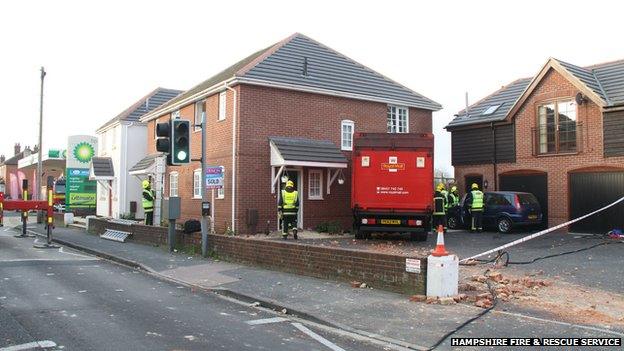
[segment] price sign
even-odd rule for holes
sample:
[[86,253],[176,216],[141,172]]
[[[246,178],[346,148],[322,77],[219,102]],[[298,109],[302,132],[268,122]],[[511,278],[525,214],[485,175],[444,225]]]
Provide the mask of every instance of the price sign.
[[206,189],[219,189],[223,187],[223,171],[222,167],[216,166],[218,167],[207,167],[205,176],[206,184]]

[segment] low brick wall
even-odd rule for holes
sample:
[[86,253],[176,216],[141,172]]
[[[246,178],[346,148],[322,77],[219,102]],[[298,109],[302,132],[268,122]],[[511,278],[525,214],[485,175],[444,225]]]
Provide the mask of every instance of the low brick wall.
[[[307,276],[349,282],[354,280],[364,282],[375,288],[409,294],[424,294],[426,290],[426,258],[379,253],[333,247],[327,247],[304,244],[295,241],[259,240],[252,238],[210,234],[209,239],[209,249],[223,259]],[[167,245],[167,228],[141,225],[128,225],[113,223],[100,219],[90,220],[90,231],[99,234],[103,233],[106,228],[132,232],[131,240],[152,245]],[[183,245],[201,245],[201,233],[185,234],[179,231],[176,235],[177,243]],[[406,258],[412,258],[420,260],[421,273],[406,272]]]

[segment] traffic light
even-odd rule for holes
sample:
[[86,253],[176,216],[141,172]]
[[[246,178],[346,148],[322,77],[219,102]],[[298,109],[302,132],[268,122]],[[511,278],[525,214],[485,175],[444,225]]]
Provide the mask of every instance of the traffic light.
[[188,164],[190,161],[190,123],[188,120],[178,119],[174,119],[168,122],[158,123],[156,126],[156,150],[167,154],[167,165],[179,165]]
[[170,138],[169,140],[171,129],[170,122],[164,122],[162,123],[157,123],[156,128],[156,149],[157,151],[169,154],[170,152]]
[[172,120],[171,136],[170,140],[171,144],[171,163],[174,165],[188,164],[190,161],[190,124],[189,120],[177,119]]

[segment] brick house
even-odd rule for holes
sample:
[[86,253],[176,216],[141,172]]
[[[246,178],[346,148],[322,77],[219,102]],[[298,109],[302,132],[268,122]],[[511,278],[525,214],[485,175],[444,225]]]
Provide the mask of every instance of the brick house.
[[[225,176],[224,189],[215,191],[213,204],[216,230],[221,233],[228,228],[241,233],[261,232],[278,229],[276,206],[283,176],[295,181],[301,198],[299,227],[312,228],[323,222],[338,221],[345,229],[351,226],[349,170],[348,162],[354,132],[386,132],[415,133],[432,131],[432,112],[442,108],[439,104],[383,76],[331,49],[303,35],[297,33],[271,46],[253,54],[175,98],[157,110],[142,117],[141,121],[148,123],[148,152],[154,161],[146,160],[132,172],[138,173],[147,168],[158,169],[157,160],[163,158],[155,152],[155,124],[173,118],[184,118],[199,124],[203,114],[207,119],[207,156],[209,165],[223,167]],[[161,186],[156,174],[157,194],[162,187],[162,198],[177,194],[182,200],[182,219],[200,218],[200,162],[193,162],[187,167],[166,167]],[[192,159],[199,158],[202,128],[196,127],[191,131]]]
[[[455,168],[455,176],[462,190],[476,181],[488,190],[506,190],[527,191],[536,195],[546,215],[547,224],[552,226],[580,216],[614,201],[624,195],[624,60],[585,67],[576,66],[550,57],[535,77],[516,80],[458,113],[446,129],[452,133],[452,162]],[[624,227],[624,206],[619,205],[571,226],[570,230],[595,232]]]
[[18,199],[22,199],[22,180],[28,180],[28,193],[32,195],[34,174],[31,172],[27,172],[18,169],[18,161],[25,157],[30,156],[33,151],[27,145],[22,151],[20,143],[16,143],[14,146],[14,155],[8,158],[3,155],[0,156],[1,161],[0,164],[0,178],[4,184],[4,190],[6,198]]

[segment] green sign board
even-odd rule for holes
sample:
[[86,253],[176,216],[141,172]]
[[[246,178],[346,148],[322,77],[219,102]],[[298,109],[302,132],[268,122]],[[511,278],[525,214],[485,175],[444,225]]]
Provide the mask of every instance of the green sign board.
[[89,180],[89,169],[67,168],[66,177],[66,210],[94,208],[96,207],[97,193],[97,182],[95,181]]

